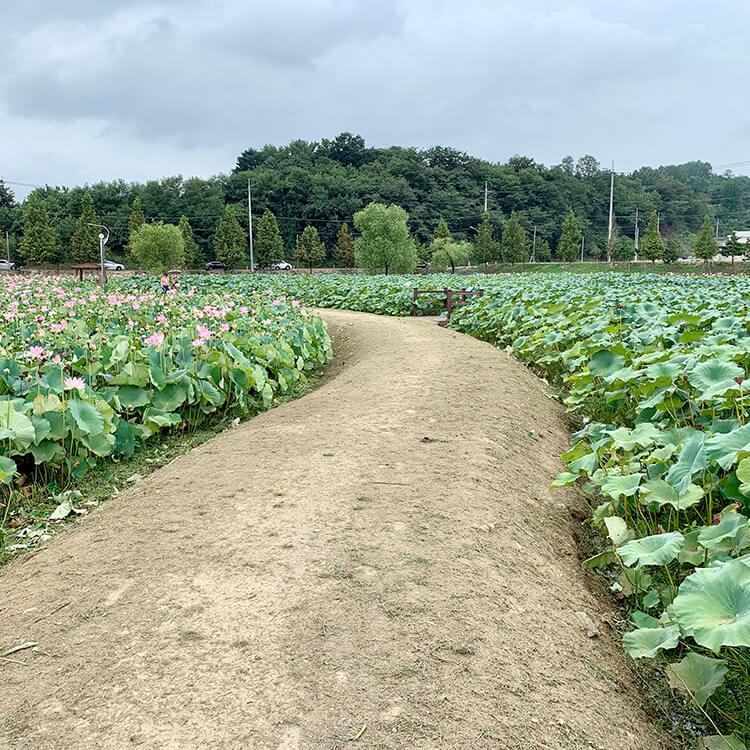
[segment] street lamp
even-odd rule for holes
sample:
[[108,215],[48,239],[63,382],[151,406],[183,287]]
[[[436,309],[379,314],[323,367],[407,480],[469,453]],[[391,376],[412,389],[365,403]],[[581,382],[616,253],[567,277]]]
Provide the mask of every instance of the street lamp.
[[100,247],[100,280],[102,288],[106,286],[106,281],[104,261],[104,246],[107,242],[110,235],[110,231],[106,226],[92,223],[87,223],[88,226],[97,227],[106,230],[106,235],[101,232],[98,234]]

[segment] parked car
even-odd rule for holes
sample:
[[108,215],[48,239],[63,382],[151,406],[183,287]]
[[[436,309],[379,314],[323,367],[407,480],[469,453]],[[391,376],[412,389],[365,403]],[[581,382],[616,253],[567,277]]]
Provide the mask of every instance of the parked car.
[[214,260],[206,263],[204,267],[206,271],[222,271],[226,270],[226,265],[220,261]]
[[416,270],[419,271],[426,271],[428,268],[428,263],[426,262],[421,262],[416,265]]
[[292,265],[286,261],[280,260],[282,261],[276,261],[271,264],[271,270],[292,270]]
[[121,271],[125,270],[124,264],[118,263],[110,260],[104,259],[104,266],[105,270],[110,271]]
[[12,261],[5,259],[0,259],[0,270],[13,270],[16,268],[16,264]]

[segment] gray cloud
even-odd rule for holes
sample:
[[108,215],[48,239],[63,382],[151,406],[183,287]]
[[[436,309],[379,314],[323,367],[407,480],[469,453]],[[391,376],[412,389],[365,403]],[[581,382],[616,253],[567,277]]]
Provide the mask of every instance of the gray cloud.
[[[743,31],[750,19],[750,8],[720,1],[708,11],[703,3],[635,0],[627,5],[581,0],[576,4],[554,0],[488,3],[484,0],[391,0],[371,4],[353,0],[278,0],[274,3],[183,0],[116,0],[106,4],[86,0],[77,3],[37,2],[1,11],[5,29],[0,84],[0,129],[13,137],[13,151],[2,159],[8,179],[67,182],[119,176],[134,180],[179,172],[186,174],[227,171],[243,147],[333,136],[343,130],[358,132],[374,145],[452,145],[496,161],[518,152],[554,164],[566,154],[592,153],[605,162],[614,157],[620,169],[698,158],[726,162],[750,158],[744,150],[750,115],[741,94],[747,75],[749,53]],[[731,117],[720,116],[713,102],[732,102]]]

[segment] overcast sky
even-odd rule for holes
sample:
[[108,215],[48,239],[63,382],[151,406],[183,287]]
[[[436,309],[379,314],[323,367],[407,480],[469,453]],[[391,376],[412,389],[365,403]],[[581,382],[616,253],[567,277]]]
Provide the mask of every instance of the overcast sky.
[[173,174],[206,176],[231,170],[241,150],[295,139],[316,140],[349,131],[362,135],[369,145],[449,145],[496,162],[520,152],[546,164],[590,153],[607,165],[613,158],[617,170],[700,159],[720,164],[750,160],[750,102],[747,91],[750,51],[750,3],[720,0],[708,4],[694,0],[528,0],[514,3],[492,0],[166,0],[5,0],[0,8],[0,176],[12,181],[71,185],[117,178],[141,181]]

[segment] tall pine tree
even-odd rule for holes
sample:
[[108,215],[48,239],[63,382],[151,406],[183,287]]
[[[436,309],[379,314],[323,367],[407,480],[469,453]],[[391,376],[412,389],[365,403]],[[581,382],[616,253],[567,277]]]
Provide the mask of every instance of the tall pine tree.
[[295,252],[295,257],[300,265],[307,266],[312,274],[312,268],[321,264],[325,259],[326,254],[324,245],[319,236],[317,229],[312,226],[306,226],[298,240]]
[[186,216],[181,215],[178,226],[182,234],[184,245],[184,263],[187,268],[194,268],[198,259],[198,247],[193,236],[192,228]]
[[439,240],[443,240],[452,241],[452,236],[448,226],[444,219],[441,217],[435,229],[432,237],[432,241]]
[[254,244],[254,260],[261,268],[270,266],[273,262],[284,259],[284,246],[275,215],[267,208],[257,223]]
[[579,251],[581,240],[581,233],[578,227],[575,215],[571,208],[563,222],[561,235],[558,244],[558,253],[565,261],[570,262],[575,260]]
[[639,254],[646,260],[650,260],[653,264],[658,259],[662,258],[664,250],[664,246],[658,228],[658,220],[656,211],[653,211],[649,220],[647,228],[645,233],[639,244]]
[[500,252],[503,262],[511,264],[528,261],[529,256],[528,247],[528,240],[526,232],[521,224],[515,211],[513,211],[504,228],[500,244]]
[[71,240],[71,252],[73,259],[80,263],[98,261],[100,256],[99,239],[100,227],[90,225],[101,223],[94,209],[93,199],[87,190],[81,198],[81,213]]
[[473,254],[477,263],[481,263],[486,264],[498,261],[499,251],[498,243],[493,239],[493,229],[489,218],[489,214],[485,212],[480,223],[475,240]]
[[355,263],[355,250],[354,241],[349,231],[347,224],[345,222],[339,231],[336,242],[335,251],[335,258],[339,267],[348,268],[354,267]]
[[704,261],[706,266],[718,251],[718,247],[713,235],[713,228],[712,223],[708,215],[706,215],[700,230],[696,239],[694,251],[696,256]]
[[245,250],[246,240],[244,231],[240,225],[231,206],[227,205],[223,216],[218,225],[214,241],[215,257],[230,269],[235,268],[246,259]]
[[25,203],[23,210],[23,238],[18,250],[28,264],[46,264],[51,263],[58,259],[58,246],[56,234],[49,221],[49,217],[44,199],[32,193]]
[[727,241],[722,251],[724,255],[730,255],[732,267],[734,264],[735,257],[743,255],[746,249],[746,245],[740,242],[740,241],[735,231],[727,238]]

